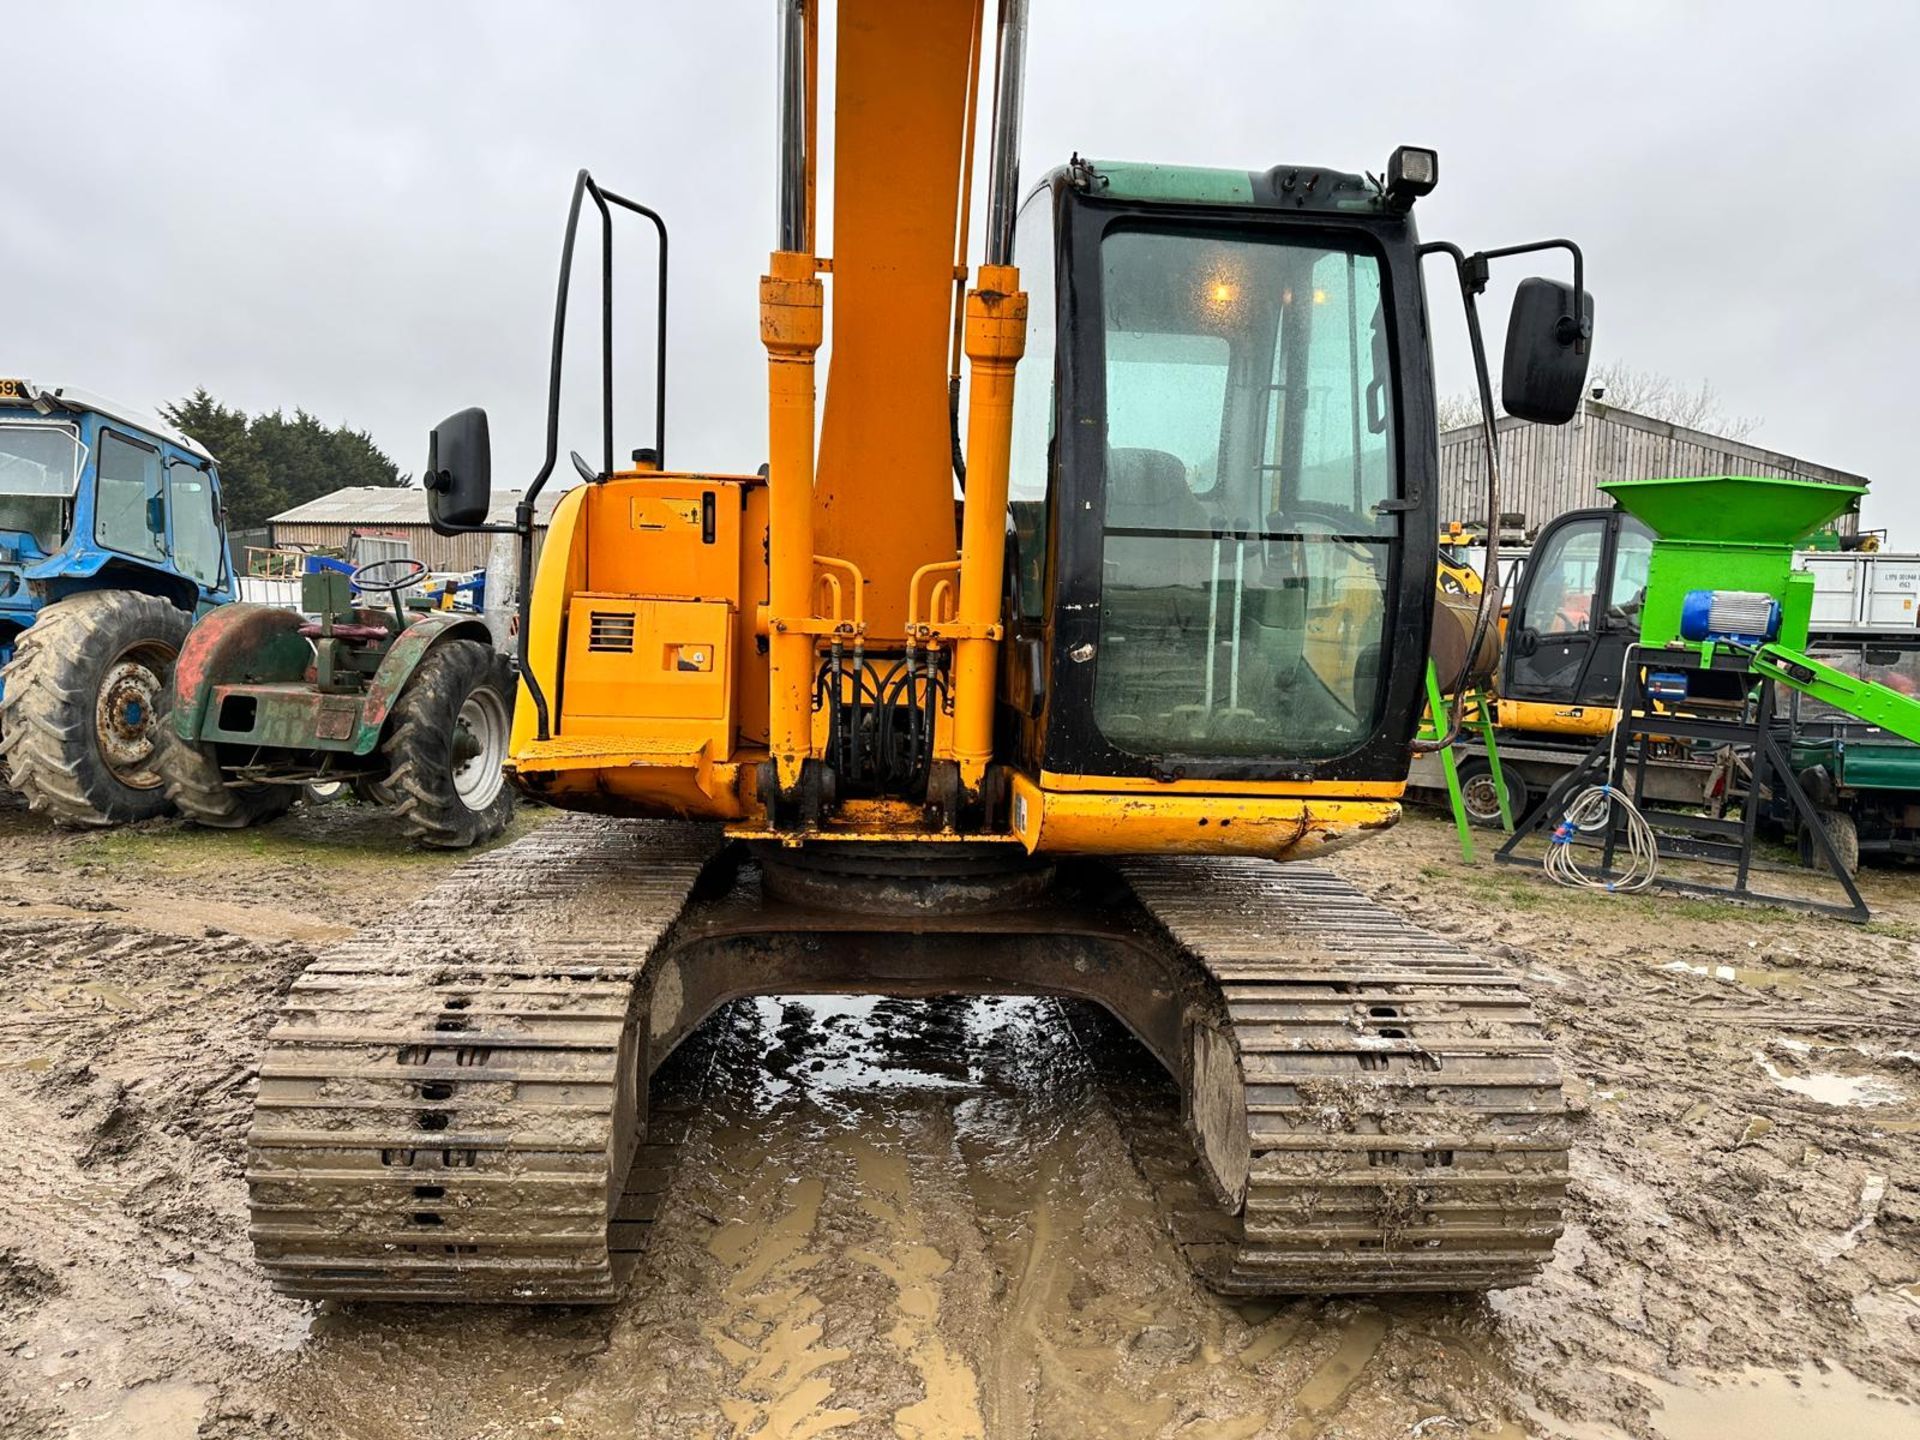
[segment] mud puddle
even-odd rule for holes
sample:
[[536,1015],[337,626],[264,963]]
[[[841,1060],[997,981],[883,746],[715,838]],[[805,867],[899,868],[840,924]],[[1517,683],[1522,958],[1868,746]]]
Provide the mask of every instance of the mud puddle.
[[[1733,1374],[1700,1373],[1684,1376],[1684,1383],[1647,1375],[1626,1376],[1645,1389],[1655,1400],[1649,1423],[1659,1440],[1807,1440],[1911,1440],[1920,1433],[1920,1406],[1866,1383],[1837,1364],[1810,1364],[1790,1373],[1751,1367]],[[1611,1426],[1561,1425],[1541,1416],[1542,1423],[1564,1431],[1570,1440],[1626,1440],[1625,1432]]]

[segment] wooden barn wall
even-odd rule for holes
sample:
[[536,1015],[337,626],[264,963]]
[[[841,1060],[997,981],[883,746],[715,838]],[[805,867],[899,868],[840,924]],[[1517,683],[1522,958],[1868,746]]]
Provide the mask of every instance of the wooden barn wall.
[[[436,571],[469,571],[483,568],[494,537],[488,534],[441,536],[425,525],[388,524],[376,525],[357,525],[335,522],[275,522],[271,528],[275,546],[347,550],[353,533],[408,539],[412,555]],[[545,537],[546,526],[536,526],[535,539],[536,560]]]
[[[1529,533],[1566,511],[1611,503],[1598,486],[1614,480],[1733,474],[1843,480],[1838,472],[1747,447],[1729,450],[1694,432],[1667,433],[1667,427],[1650,429],[1591,413],[1579,421],[1559,427],[1520,423],[1501,428],[1503,512],[1523,514]],[[1439,520],[1485,522],[1485,468],[1478,430],[1452,433],[1441,440]]]

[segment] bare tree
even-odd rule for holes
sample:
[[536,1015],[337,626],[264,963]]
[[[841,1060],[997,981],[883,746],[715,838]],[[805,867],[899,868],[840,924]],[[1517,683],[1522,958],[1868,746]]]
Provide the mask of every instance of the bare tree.
[[[1748,438],[1761,425],[1761,417],[1729,415],[1711,381],[1703,380],[1693,389],[1669,377],[1615,360],[1592,368],[1586,390],[1606,405],[1736,441]],[[1478,399],[1469,392],[1439,397],[1436,410],[1441,431],[1476,425],[1481,421]]]
[[1596,393],[1605,404],[1687,428],[1741,441],[1758,429],[1761,417],[1729,415],[1711,381],[1703,379],[1694,389],[1663,375],[1635,367],[1620,360],[1595,367],[1589,375],[1589,394]]
[[1478,425],[1482,419],[1478,398],[1469,392],[1451,394],[1437,397],[1437,426],[1442,432]]

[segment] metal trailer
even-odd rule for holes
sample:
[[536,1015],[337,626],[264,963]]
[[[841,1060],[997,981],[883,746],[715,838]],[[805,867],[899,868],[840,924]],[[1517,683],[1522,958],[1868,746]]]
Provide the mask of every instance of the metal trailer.
[[[1861,856],[1920,857],[1920,745],[1814,697],[1795,692],[1782,710],[1782,747],[1799,782],[1812,801],[1829,838],[1849,870],[1856,869]],[[1894,635],[1859,632],[1817,639],[1809,648],[1815,659],[1852,677],[1873,682],[1909,696],[1920,695],[1920,631]],[[1766,815],[1800,845],[1803,863],[1815,863],[1813,838],[1777,798]]]
[[1815,583],[1812,634],[1838,639],[1851,634],[1903,634],[1920,636],[1920,554],[1871,551],[1800,551],[1796,556],[1796,566],[1813,574]]
[[[1496,736],[1511,816],[1517,824],[1557,781],[1581,763],[1593,746],[1592,736],[1558,736],[1503,732]],[[1725,759],[1711,754],[1689,753],[1676,749],[1673,754],[1649,756],[1643,797],[1664,804],[1710,806],[1724,793],[1728,777]],[[1478,737],[1463,733],[1455,747],[1464,804],[1472,823],[1493,829],[1502,824],[1487,747]],[[1409,798],[1420,804],[1445,805],[1448,796],[1443,768],[1437,755],[1415,756],[1408,779]]]

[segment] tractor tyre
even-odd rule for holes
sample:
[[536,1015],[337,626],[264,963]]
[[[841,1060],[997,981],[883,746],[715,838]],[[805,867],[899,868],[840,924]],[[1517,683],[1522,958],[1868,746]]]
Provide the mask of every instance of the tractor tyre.
[[[1817,807],[1818,819],[1846,875],[1851,877],[1859,874],[1860,850],[1858,827],[1854,816],[1847,811]],[[1800,860],[1804,868],[1823,869],[1824,859],[1811,833],[1803,827],[1799,837]]]
[[389,766],[384,786],[393,796],[404,833],[422,845],[439,848],[464,848],[498,837],[512,819],[514,799],[503,770],[509,747],[514,681],[508,661],[489,647],[469,639],[444,640],[424,656],[393,707],[382,749]]
[[98,827],[152,818],[167,813],[170,804],[157,763],[160,712],[169,691],[174,661],[192,623],[189,614],[159,597],[127,591],[103,590],[79,594],[47,605],[18,637],[13,658],[0,673],[0,768],[31,809],[66,827]]
[[184,739],[168,724],[164,729],[159,752],[159,766],[169,798],[183,817],[200,826],[223,829],[242,829],[285,814],[299,796],[299,787],[261,784],[237,785],[228,783],[212,746]]
[[384,781],[369,776],[356,776],[351,782],[352,793],[356,804],[374,807],[391,807],[397,803],[397,798],[388,788]]

